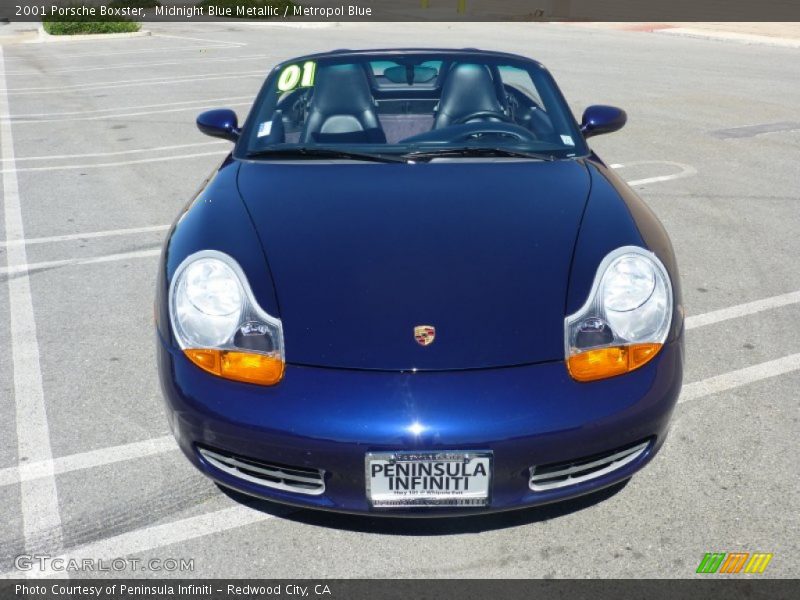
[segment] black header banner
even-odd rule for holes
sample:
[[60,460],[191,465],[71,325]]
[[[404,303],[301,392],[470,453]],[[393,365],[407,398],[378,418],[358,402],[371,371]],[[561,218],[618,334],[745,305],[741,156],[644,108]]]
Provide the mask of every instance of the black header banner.
[[713,21],[732,22],[800,21],[800,0],[40,0],[0,0],[0,18],[9,21],[38,21],[44,19],[83,20],[118,18],[139,21],[193,21],[260,20],[317,22],[334,21],[532,21],[681,22]]
[[717,598],[729,600],[785,600],[800,597],[799,580],[738,580],[709,578],[702,580],[375,580],[134,580],[127,579],[9,580],[0,582],[0,597],[4,600],[18,599],[59,600],[71,599],[120,600],[161,599],[188,600],[296,600],[303,598],[318,600],[501,600],[529,600],[539,598],[581,600],[623,600],[631,598],[646,600],[695,600],[699,598]]

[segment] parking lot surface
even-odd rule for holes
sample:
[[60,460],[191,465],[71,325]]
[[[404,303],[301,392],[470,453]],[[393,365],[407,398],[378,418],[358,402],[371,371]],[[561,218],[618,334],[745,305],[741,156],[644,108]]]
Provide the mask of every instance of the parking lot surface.
[[[301,28],[282,25],[151,23],[151,37],[4,46],[0,65],[3,202],[0,253],[0,456],[0,573],[15,576],[15,556],[28,553],[109,560],[116,557],[193,559],[193,572],[123,569],[108,576],[305,577],[691,577],[705,552],[769,552],[775,555],[762,577],[797,577],[800,573],[800,468],[797,461],[800,372],[800,119],[800,62],[794,49],[548,24],[351,24]],[[439,520],[370,519],[310,512],[228,496],[192,468],[171,442],[155,368],[152,309],[157,256],[166,228],[231,145],[200,135],[193,120],[204,109],[227,105],[244,116],[267,71],[278,61],[319,50],[394,46],[476,47],[515,52],[541,60],[552,71],[577,117],[589,104],[614,104],[627,109],[630,123],[620,133],[591,140],[591,146],[639,192],[669,230],[679,261],[688,320],[685,386],[667,443],[654,462],[624,486],[563,504],[494,516]],[[76,579],[98,574],[71,572]]]

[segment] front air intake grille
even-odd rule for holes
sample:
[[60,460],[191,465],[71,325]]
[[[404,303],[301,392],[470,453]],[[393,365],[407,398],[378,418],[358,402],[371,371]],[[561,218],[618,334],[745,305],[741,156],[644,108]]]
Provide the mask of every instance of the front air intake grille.
[[644,453],[650,444],[649,440],[625,448],[616,450],[604,455],[595,456],[570,462],[531,467],[529,485],[530,489],[537,492],[570,486],[608,474],[632,462]]
[[205,448],[198,448],[200,455],[212,466],[234,477],[271,488],[292,492],[310,495],[319,495],[325,492],[324,470],[288,466],[270,463],[234,455],[222,451]]

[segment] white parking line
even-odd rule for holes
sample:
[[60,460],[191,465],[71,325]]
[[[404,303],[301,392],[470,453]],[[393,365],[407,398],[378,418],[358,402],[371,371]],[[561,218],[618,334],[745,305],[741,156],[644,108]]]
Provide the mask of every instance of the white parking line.
[[[44,462],[52,459],[50,439],[44,396],[36,326],[28,273],[26,248],[23,244],[7,248],[7,269],[18,269],[21,276],[8,279],[9,295],[9,315],[18,454],[19,461]],[[35,551],[45,541],[48,548],[61,548],[63,536],[56,483],[51,469],[44,469],[44,476],[33,480],[22,482],[20,490],[23,531],[26,549]],[[7,164],[13,165],[9,173],[3,173],[3,190],[5,230],[10,241],[25,239],[17,177],[14,168],[14,152],[12,128],[6,117],[10,114],[7,92],[3,49],[0,45],[0,153]]]
[[[273,519],[277,516],[241,505],[236,505],[231,507],[192,517],[136,530],[104,539],[75,548],[53,559],[50,563],[64,564],[73,559],[81,560],[86,557],[107,561],[118,557],[129,556],[169,545],[176,544],[215,533]],[[0,576],[3,580],[24,577],[26,572],[13,571]],[[37,576],[64,577],[64,572],[37,572]]]
[[[157,52],[164,53],[168,53],[188,51],[206,51],[211,49],[220,50],[239,49],[238,45],[228,45],[228,42],[218,42],[217,45],[207,45],[165,46],[136,50],[109,52],[71,53],[66,53],[61,49],[54,53],[47,53],[47,58],[66,59],[74,58],[99,57],[153,53]],[[10,58],[15,61],[30,60],[33,56],[42,57],[41,47],[37,47],[36,52],[30,53],[25,53],[25,56],[19,55]],[[99,41],[94,40],[90,40],[93,45],[97,45]],[[143,38],[129,38],[141,40]],[[125,40],[113,40],[116,42]],[[47,48],[48,51],[53,48]]]
[[83,240],[116,236],[132,235],[136,234],[158,232],[167,230],[170,226],[168,225],[157,225],[132,228],[109,230],[99,231],[87,233],[67,234],[47,237],[32,238],[10,241],[0,241],[0,247],[6,247],[16,245],[31,245],[79,240]]
[[[0,268],[0,275],[17,275],[34,271],[59,267],[77,265],[98,264],[123,260],[154,257],[160,255],[161,249],[150,249],[93,257],[64,259],[24,264],[10,264],[6,267]],[[13,248],[24,248],[24,246],[9,246],[9,256]],[[9,281],[19,279],[11,277]]]
[[800,353],[798,353],[737,370],[685,385],[682,390],[678,403],[682,403],[720,392],[726,391],[765,379],[800,370]]
[[[60,120],[64,117],[86,115],[96,115],[102,113],[117,113],[121,111],[139,111],[143,109],[171,107],[189,105],[219,103],[223,103],[231,101],[252,100],[252,96],[237,96],[233,97],[226,97],[172,102],[143,105],[118,107],[120,106],[98,109],[58,112],[16,114],[11,119],[14,124],[21,122],[27,122],[24,119],[52,118],[54,120]],[[123,115],[139,113],[130,113],[122,112]],[[24,121],[18,121],[20,119]]]
[[171,39],[198,41],[208,43],[229,45],[233,47],[243,47],[248,44],[245,42],[234,42],[223,40],[218,40],[178,35],[170,35],[161,33],[157,33],[152,36],[157,37]]
[[134,79],[127,78],[122,80],[100,81],[57,86],[43,86],[20,88],[13,88],[8,90],[9,94],[22,93],[31,93],[49,91],[59,92],[89,88],[105,87],[116,87],[121,84],[125,85],[132,84],[137,84],[148,85],[164,81],[176,81],[212,78],[221,76],[256,75],[256,74],[265,75],[264,70],[249,70],[232,72],[196,74],[169,77],[163,76]]
[[9,95],[21,96],[52,94],[61,94],[72,91],[80,92],[94,90],[102,90],[142,86],[178,84],[201,81],[207,81],[249,78],[254,77],[263,78],[267,75],[265,70],[250,71],[219,74],[182,76],[165,78],[164,77],[133,80],[125,80],[79,84],[68,86],[58,86],[35,88],[19,88],[7,91]]
[[0,469],[0,487],[60,474],[103,466],[116,463],[163,453],[179,449],[172,435],[136,442],[112,447],[107,447],[48,460],[22,464],[18,466]]
[[688,329],[709,325],[771,309],[777,308],[797,303],[800,303],[800,291],[795,291],[766,298],[694,316],[686,317],[685,326]]
[[[112,121],[116,119],[127,119],[131,117],[192,111],[205,110],[221,107],[218,103],[207,103],[168,109],[162,109],[123,113],[111,113],[100,115],[81,117],[74,117],[66,119],[45,119],[13,120],[13,124],[49,124],[55,122],[97,121]],[[224,107],[229,108],[246,106],[248,107],[252,106],[252,100],[242,102],[228,103],[224,104]]]
[[691,171],[686,171],[676,174],[633,180],[627,182],[629,186],[636,186],[679,179],[691,176],[696,174],[696,170],[690,167]]
[[272,58],[266,53],[252,55],[220,57],[212,57],[190,58],[183,60],[156,62],[147,62],[139,61],[131,63],[104,65],[89,67],[73,67],[43,71],[37,71],[30,69],[7,70],[7,75],[41,76],[50,78],[53,74],[72,73],[81,73],[138,68],[139,69],[148,69],[161,66],[180,66],[197,63],[232,62],[237,62],[251,60],[262,60],[266,63]]
[[[172,150],[223,144],[231,144],[224,140],[218,140],[216,141],[202,142],[146,148],[107,152],[78,154],[33,156],[27,157],[16,157],[13,162],[18,163],[22,161],[47,161],[80,158],[87,158],[113,156],[144,153],[153,153]],[[9,162],[5,159],[0,159],[3,162]]]
[[635,180],[627,181],[628,186],[635,186],[680,179],[692,176],[697,174],[697,170],[690,165],[672,161],[634,161],[629,163],[612,165],[611,168],[620,169],[633,166],[662,164],[676,167],[681,170],[677,173],[660,176],[651,177]]
[[208,156],[224,156],[228,149],[214,152],[210,152],[170,156],[115,162],[90,164],[68,165],[37,167],[28,167],[0,170],[0,173],[15,172],[36,172],[47,171],[70,170],[79,170],[125,166],[137,164],[141,164],[189,159]]

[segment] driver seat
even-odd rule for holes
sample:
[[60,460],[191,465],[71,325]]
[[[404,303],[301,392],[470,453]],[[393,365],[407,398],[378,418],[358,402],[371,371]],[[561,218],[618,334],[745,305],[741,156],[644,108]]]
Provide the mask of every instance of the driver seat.
[[[497,96],[495,86],[489,70],[485,65],[462,63],[454,66],[450,71],[443,85],[433,129],[437,129],[449,126],[461,119],[477,112],[488,111],[499,113],[505,112]],[[499,120],[486,118],[486,120]]]
[[308,112],[301,137],[302,143],[386,143],[386,138],[378,117],[375,104],[365,72],[359,65],[346,64],[326,67],[318,71],[312,97],[309,103]]

